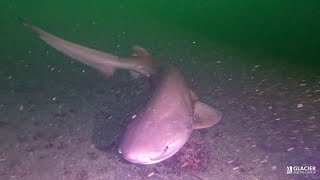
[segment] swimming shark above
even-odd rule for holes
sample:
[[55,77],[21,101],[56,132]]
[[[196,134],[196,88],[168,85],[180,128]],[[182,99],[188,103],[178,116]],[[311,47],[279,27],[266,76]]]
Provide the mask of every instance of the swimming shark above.
[[127,127],[118,148],[124,159],[132,163],[145,164],[152,164],[160,162],[174,155],[186,142],[194,129],[206,128],[215,124],[221,120],[222,116],[220,112],[207,104],[200,102],[194,92],[189,89],[181,71],[176,66],[169,62],[151,55],[148,51],[141,47],[137,46],[133,46],[134,54],[130,57],[121,57],[79,45],[65,40],[48,33],[28,22],[23,21],[23,24],[39,35],[41,39],[54,48],[66,55],[98,70],[108,76],[112,76],[117,69],[124,69],[128,70],[134,78],[145,76],[149,77],[150,81],[155,89],[150,99],[145,107],[136,114]]

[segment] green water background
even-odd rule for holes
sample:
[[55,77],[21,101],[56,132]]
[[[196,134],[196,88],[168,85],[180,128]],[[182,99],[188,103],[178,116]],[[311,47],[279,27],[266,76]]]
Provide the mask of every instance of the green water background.
[[[257,1],[251,0],[242,1],[232,0],[217,0],[213,1],[197,0],[170,0],[152,1],[146,0],[142,1],[124,0],[96,0],[88,1],[48,0],[44,1],[30,0],[26,1],[8,0],[1,0],[0,5],[0,14],[1,26],[0,31],[1,47],[0,54],[3,62],[10,57],[14,59],[20,53],[24,51],[26,47],[37,45],[39,40],[31,36],[16,20],[17,16],[28,18],[41,27],[65,38],[74,40],[79,43],[86,42],[94,36],[93,45],[113,50],[114,44],[110,43],[118,41],[126,48],[135,43],[139,37],[139,41],[150,47],[155,46],[155,41],[170,41],[170,38],[183,38],[188,39],[191,33],[200,41],[210,41],[215,43],[220,47],[247,54],[272,57],[276,63],[308,69],[316,70],[320,69],[319,49],[320,41],[320,2],[315,0],[298,1],[294,0],[261,0]],[[180,34],[180,37],[170,36],[170,31]],[[115,33],[125,32],[120,39]],[[260,59],[252,60],[259,64]]]

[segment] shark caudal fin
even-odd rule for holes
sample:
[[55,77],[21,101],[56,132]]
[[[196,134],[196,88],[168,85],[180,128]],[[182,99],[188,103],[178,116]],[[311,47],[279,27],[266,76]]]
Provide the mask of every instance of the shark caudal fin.
[[29,22],[21,18],[17,18],[22,22],[22,24],[40,36],[40,38],[46,42],[46,43],[60,52],[66,55],[87,65],[96,69],[101,72],[107,76],[110,76],[114,74],[115,70],[119,67],[121,68],[121,62],[119,61],[119,57],[114,55],[93,49],[83,46],[74,43],[63,39],[53,35],[43,30]]
[[221,112],[210,106],[206,104],[199,101],[196,101],[194,105],[194,116],[195,120],[194,125],[194,129],[200,129],[209,127],[214,125],[220,121],[222,117],[222,116]]
[[134,52],[132,57],[125,58],[121,58],[113,54],[100,51],[87,47],[65,40],[47,32],[43,30],[29,22],[21,18],[17,18],[22,22],[22,24],[40,36],[40,38],[44,41],[50,46],[54,48],[60,52],[93,68],[101,72],[107,76],[112,76],[117,69],[124,69],[129,70],[132,76],[136,78],[143,76],[149,76],[153,74],[155,70],[154,62],[151,57],[150,53],[142,47],[136,46],[133,47]]

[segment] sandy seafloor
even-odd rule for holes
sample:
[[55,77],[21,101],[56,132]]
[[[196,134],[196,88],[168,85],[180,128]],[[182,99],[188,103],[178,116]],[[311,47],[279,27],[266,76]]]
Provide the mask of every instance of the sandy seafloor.
[[[181,68],[190,86],[197,94],[202,101],[223,112],[223,120],[213,127],[195,132],[192,136],[201,136],[201,140],[210,154],[203,170],[192,170],[176,167],[165,162],[152,165],[136,165],[125,162],[118,153],[116,147],[122,132],[136,110],[142,107],[150,94],[146,79],[134,80],[124,72],[117,73],[109,79],[91,69],[71,61],[48,48],[50,56],[44,57],[34,48],[26,46],[26,52],[32,49],[26,57],[7,57],[13,68],[1,68],[0,81],[0,180],[15,179],[37,180],[58,179],[68,180],[143,179],[253,179],[265,180],[288,179],[317,179],[320,174],[320,75],[310,72],[302,72],[287,66],[256,63],[249,63],[243,56],[229,55],[218,49],[212,47],[201,49],[201,44],[194,48],[194,43],[186,41],[184,46],[163,47],[158,53],[176,62]],[[317,173],[312,175],[287,175],[287,166],[299,166],[308,165],[317,166]],[[27,61],[32,58],[32,63]]]

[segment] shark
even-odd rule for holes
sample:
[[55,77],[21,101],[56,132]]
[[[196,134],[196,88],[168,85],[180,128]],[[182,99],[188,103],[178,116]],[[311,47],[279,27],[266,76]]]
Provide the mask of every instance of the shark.
[[144,76],[148,77],[153,88],[153,92],[145,107],[138,111],[129,122],[122,135],[118,148],[120,155],[126,160],[132,163],[141,164],[156,164],[169,158],[179,151],[189,138],[193,130],[211,127],[219,122],[222,118],[221,112],[210,106],[200,101],[198,96],[189,87],[180,69],[174,64],[165,59],[153,56],[146,49],[139,46],[133,46],[133,52],[132,56],[122,57],[87,47],[65,40],[47,32],[32,24],[31,22],[21,19],[23,25],[40,36],[40,38],[50,46],[69,57],[87,65],[99,71],[108,77],[113,75],[117,69],[121,69],[128,70],[134,79]]

